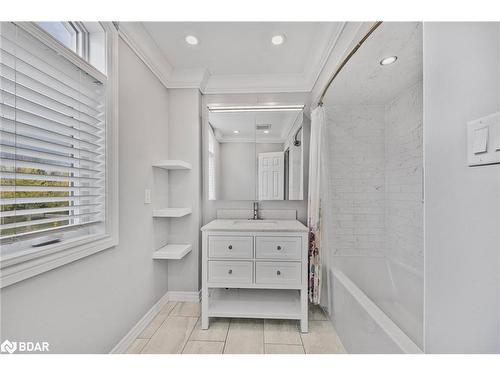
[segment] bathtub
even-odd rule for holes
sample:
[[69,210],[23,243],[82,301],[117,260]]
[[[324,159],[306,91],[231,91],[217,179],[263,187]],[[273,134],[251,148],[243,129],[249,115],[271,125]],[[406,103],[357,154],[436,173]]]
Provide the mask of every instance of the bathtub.
[[421,277],[415,272],[407,268],[403,265],[392,262],[383,257],[343,257],[335,257],[335,265],[329,277],[329,282],[333,297],[330,303],[330,312],[333,323],[347,351],[351,353],[404,353],[413,354],[422,353],[423,329],[423,282]]

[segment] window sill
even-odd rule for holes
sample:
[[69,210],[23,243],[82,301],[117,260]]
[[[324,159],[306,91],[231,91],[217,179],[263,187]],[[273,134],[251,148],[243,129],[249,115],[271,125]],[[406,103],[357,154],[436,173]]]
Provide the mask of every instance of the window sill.
[[2,260],[0,272],[0,289],[8,286],[75,261],[113,247],[118,244],[117,239],[109,235],[95,235],[93,236],[88,236],[65,243],[56,244],[46,249],[46,255],[30,255],[14,257]]

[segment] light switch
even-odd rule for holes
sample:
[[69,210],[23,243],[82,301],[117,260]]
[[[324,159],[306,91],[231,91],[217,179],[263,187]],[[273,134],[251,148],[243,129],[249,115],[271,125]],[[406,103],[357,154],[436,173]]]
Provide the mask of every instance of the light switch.
[[488,126],[484,126],[486,127],[479,128],[474,130],[473,150],[474,154],[479,154],[487,152],[488,138],[489,130]]
[[144,203],[147,204],[151,204],[151,189],[145,189]]
[[496,123],[490,126],[490,133],[489,138],[490,136],[492,146],[495,152],[500,152],[500,123]]
[[467,124],[467,160],[469,166],[483,166],[496,164],[500,164],[500,111],[469,122]]

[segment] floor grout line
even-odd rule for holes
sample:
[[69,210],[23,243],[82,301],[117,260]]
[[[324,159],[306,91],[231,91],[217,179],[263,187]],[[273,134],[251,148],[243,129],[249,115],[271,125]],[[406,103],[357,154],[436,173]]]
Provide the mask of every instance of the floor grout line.
[[198,315],[197,319],[190,332],[188,338],[184,344],[182,348],[182,349],[179,354],[183,354],[184,351],[186,346],[189,341],[189,339],[191,336],[196,326],[196,323],[200,318]]
[[[173,310],[177,304],[177,302],[174,303],[174,304],[163,321],[161,323],[151,335],[151,337],[147,338],[138,336],[136,339],[142,338],[150,340],[152,336],[156,333],[161,326],[170,315]],[[161,309],[154,317],[151,321],[144,329],[139,335],[150,326],[153,321],[161,312]]]
[[[305,354],[307,354],[306,351],[303,341],[302,336],[302,332],[300,330],[299,326],[297,326],[299,334],[300,339],[304,353]],[[308,332],[309,330],[309,323],[308,321]]]
[[225,336],[223,348],[222,353],[223,355],[225,350],[227,340],[232,319],[229,319],[228,328],[226,332],[226,336]]
[[[173,310],[177,304],[179,302],[175,302],[165,318],[157,328],[151,335],[151,337],[145,339],[149,340],[148,341],[141,350],[139,354],[144,354],[143,352],[146,347],[151,339],[154,335],[164,323],[170,315]],[[155,318],[160,314],[161,310],[160,310],[151,321],[145,329],[147,329]],[[141,337],[137,337],[136,339],[140,338]]]
[[[194,328],[191,332],[189,338],[188,336],[188,341],[197,341],[195,340],[190,340],[192,335],[194,331]],[[197,321],[195,323],[195,329],[198,322],[200,319],[200,317],[198,317]]]
[[[217,343],[223,343],[222,352],[221,354],[227,354],[225,352],[230,329],[233,324],[235,319],[231,318],[228,318],[228,326],[223,341],[210,339],[206,340],[193,339],[193,333],[198,323],[200,322],[201,316],[186,316],[186,318],[196,318],[195,323],[187,336],[187,339],[182,346],[180,354],[183,354],[189,342],[197,342],[202,343],[206,342]],[[266,319],[264,319],[262,325],[262,334],[263,354],[268,354],[266,350],[266,344],[271,345],[296,346],[301,346],[303,350],[304,354],[308,354],[304,345],[303,334],[300,329],[300,326],[298,322],[295,326],[300,338],[300,344],[284,343],[274,342],[276,343],[266,343],[265,334]],[[152,338],[165,323],[169,317],[175,316],[177,315],[171,315],[175,308],[180,302],[176,301],[172,306],[165,318],[149,338],[141,337],[137,337],[133,340],[146,340],[145,344],[138,354],[145,354],[144,351],[148,345]],[[329,318],[325,320],[326,321],[333,325]],[[335,330],[337,338],[343,346],[343,344],[340,340]],[[328,317],[323,309],[321,308],[322,312]],[[128,350],[133,345],[131,345],[126,349]],[[308,322],[314,321],[313,319]],[[159,312],[155,317],[159,314]]]
[[262,326],[263,327],[262,330],[263,347],[263,354],[266,354],[266,350],[265,335],[265,324],[266,320],[264,319]]

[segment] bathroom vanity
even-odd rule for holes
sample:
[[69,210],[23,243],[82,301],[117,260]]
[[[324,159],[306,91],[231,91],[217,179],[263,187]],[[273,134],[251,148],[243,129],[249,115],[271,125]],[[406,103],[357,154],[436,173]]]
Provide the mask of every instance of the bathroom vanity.
[[308,332],[308,309],[307,228],[297,220],[255,220],[217,219],[201,228],[202,232],[202,329],[208,329],[210,317],[256,318],[300,320],[301,332]]

